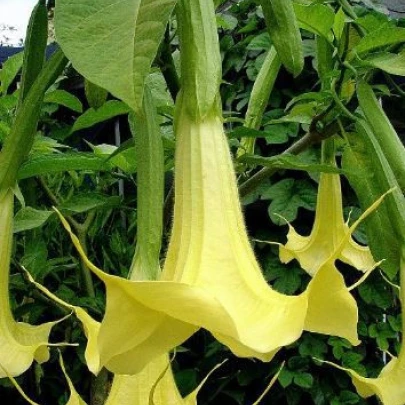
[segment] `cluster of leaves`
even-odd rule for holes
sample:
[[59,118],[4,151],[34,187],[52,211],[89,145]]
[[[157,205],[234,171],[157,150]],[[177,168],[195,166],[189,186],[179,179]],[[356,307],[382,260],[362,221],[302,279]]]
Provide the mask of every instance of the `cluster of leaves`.
[[[40,131],[30,157],[19,173],[22,198],[15,217],[16,240],[11,287],[15,317],[34,324],[60,317],[64,310],[46,299],[28,283],[19,268],[26,267],[38,282],[45,284],[62,299],[85,308],[98,320],[102,317],[105,299],[103,285],[88,283],[82,275],[86,265],[80,262],[58,220],[50,207],[54,205],[69,218],[91,258],[100,267],[113,274],[126,276],[133,256],[136,225],[136,164],[128,119],[129,108],[79,76],[71,69],[46,95],[41,117]],[[224,360],[229,359],[207,383],[199,397],[200,404],[232,403],[240,405],[252,402],[264,389],[269,378],[286,362],[276,385],[268,396],[268,401],[280,404],[362,404],[367,402],[357,395],[347,375],[322,365],[317,359],[332,359],[365,375],[376,376],[387,360],[384,351],[397,352],[400,321],[394,291],[381,273],[375,272],[361,286],[356,294],[360,312],[359,334],[364,344],[356,349],[342,339],[306,333],[300,340],[279,353],[270,364],[235,358],[206,332],[200,331],[180,348],[174,362],[174,369],[180,390],[185,394],[191,391],[213,366]],[[253,134],[257,138],[255,158],[241,162],[240,179],[242,184],[255,173],[257,165],[270,165],[281,170],[243,199],[248,230],[254,239],[284,242],[288,231],[284,218],[295,225],[301,234],[309,234],[314,218],[320,151],[316,146],[297,157],[274,158],[308,130],[314,118],[330,102],[331,94],[318,90],[317,76],[313,68],[316,64],[314,26],[318,31],[327,30],[329,14],[320,9],[320,13],[307,22],[304,38],[305,69],[297,79],[282,68],[268,104],[261,128]],[[238,149],[240,137],[253,136],[242,125],[252,87],[271,43],[260,8],[251,0],[243,0],[236,2],[224,2],[217,19],[223,60],[224,82],[221,88],[227,129],[232,147]],[[52,404],[66,404],[66,386],[54,351],[51,361],[42,366],[37,365],[17,380],[31,397]],[[295,264],[280,265],[275,247],[257,242],[255,248],[266,277],[275,289],[286,294],[296,294],[304,289],[310,278]],[[167,196],[171,195],[174,146],[172,125],[173,103],[161,71],[162,61],[158,58],[148,81],[162,119],[161,125],[165,148]],[[22,61],[21,54],[8,59],[0,73],[0,142],[8,135],[18,99],[15,83]],[[85,399],[95,383],[86,369],[82,345],[64,348],[64,357],[74,384]],[[380,26],[395,27],[395,22],[374,10],[360,6],[356,9],[365,28],[381,37]],[[84,342],[84,335],[77,321],[72,317],[54,329],[52,341]],[[398,74],[400,53],[367,57],[366,64],[380,67],[390,65]],[[9,382],[3,379],[0,383],[0,395],[6,403],[20,403]],[[355,215],[359,210],[354,193],[344,184],[345,207]],[[336,5],[336,15],[331,11],[336,31],[344,20],[343,12]],[[170,224],[170,198],[168,198],[165,236],[167,241]],[[400,84],[390,81],[388,85],[404,100]],[[176,40],[162,45],[171,48],[176,65]],[[366,239],[360,229],[356,236],[363,243]]]

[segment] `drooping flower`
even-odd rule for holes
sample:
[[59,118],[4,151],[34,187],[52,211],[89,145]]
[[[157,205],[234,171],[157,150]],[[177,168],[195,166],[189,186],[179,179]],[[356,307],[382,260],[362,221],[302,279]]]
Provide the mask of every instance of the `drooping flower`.
[[[144,405],[149,403],[155,405],[197,405],[197,395],[200,390],[209,377],[220,365],[216,366],[204,379],[195,390],[190,393],[187,397],[182,398],[175,382],[168,354],[164,354],[148,363],[142,371],[134,375],[114,375],[113,382],[108,397],[104,405]],[[38,289],[55,302],[73,311],[82,324],[88,341],[85,352],[86,361],[90,370],[96,375],[100,370],[98,353],[96,349],[98,333],[100,328],[100,323],[91,317],[83,308],[69,304],[55,295],[42,285],[36,282],[27,271],[27,277]],[[64,374],[68,383],[71,395],[67,405],[86,405],[75,389],[65,369],[62,358],[60,356],[60,363]],[[275,383],[274,377],[269,385],[268,389]],[[21,390],[19,385],[15,386]]]
[[11,376],[17,376],[25,372],[31,365],[34,360],[39,363],[43,363],[49,359],[48,342],[49,335],[52,328],[56,322],[50,322],[35,326],[22,322],[16,322],[13,316],[10,305],[9,296],[9,280],[10,262],[12,249],[13,231],[13,210],[14,194],[11,189],[0,194],[0,378]]
[[402,341],[399,356],[391,359],[376,378],[369,378],[362,376],[353,370],[343,367],[331,362],[324,362],[347,372],[351,377],[354,385],[359,395],[364,398],[368,398],[375,395],[379,398],[384,405],[401,405],[405,404],[405,386],[404,382],[405,378],[405,249],[403,249],[402,254],[400,268],[400,284],[401,286],[399,292],[400,296],[402,319]]
[[[287,237],[287,243],[279,246],[279,256],[282,263],[288,263],[295,258],[304,270],[313,276],[317,270],[334,251],[349,231],[349,224],[344,221],[340,178],[340,174],[328,173],[321,173],[319,184],[315,219],[310,236],[303,236],[297,233],[289,223],[289,231]],[[361,271],[365,272],[375,267],[375,262],[368,247],[359,245],[353,238],[349,238],[337,258]],[[323,162],[336,166],[333,143],[333,139],[329,139],[323,142]]]
[[[236,181],[229,149],[220,117],[216,108],[204,119],[195,121],[181,106],[188,101],[184,95],[179,99],[176,120],[177,147],[176,154],[176,187],[174,225],[165,266],[159,281],[133,281],[106,274],[89,261],[66,221],[62,220],[81,256],[93,272],[105,283],[107,291],[106,313],[100,327],[98,342],[101,365],[118,374],[131,374],[139,372],[149,362],[182,343],[200,327],[204,327],[238,356],[258,358],[268,362],[280,348],[297,340],[304,330],[344,337],[354,344],[358,344],[357,331],[358,310],[356,304],[334,262],[357,223],[353,226],[330,257],[320,266],[305,292],[297,296],[285,296],[269,287],[261,272],[248,239],[237,193]],[[362,216],[360,220],[380,203],[381,198]]]

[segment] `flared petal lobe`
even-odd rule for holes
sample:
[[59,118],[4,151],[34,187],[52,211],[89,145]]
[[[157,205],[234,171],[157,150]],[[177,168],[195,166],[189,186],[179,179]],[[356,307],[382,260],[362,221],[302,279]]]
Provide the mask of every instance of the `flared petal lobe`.
[[[340,178],[339,174],[327,173],[321,173],[319,184],[315,220],[310,236],[300,236],[290,224],[287,239],[287,243],[279,247],[279,256],[282,263],[288,263],[295,258],[304,270],[313,276],[322,264],[331,256],[347,233],[349,232],[349,225],[344,221]],[[366,272],[375,266],[375,262],[368,247],[360,245],[350,237],[345,244],[338,258],[344,262],[352,266],[360,271]],[[334,156],[333,139],[324,141],[323,154],[323,162],[336,165]]]
[[405,405],[405,343],[405,254],[405,249],[403,247],[400,262],[400,282],[401,286],[399,291],[400,297],[402,320],[402,337],[399,357],[393,357],[376,378],[368,378],[360,375],[352,369],[345,368],[330,362],[326,363],[345,371],[350,375],[359,395],[366,398],[376,395],[384,405]]

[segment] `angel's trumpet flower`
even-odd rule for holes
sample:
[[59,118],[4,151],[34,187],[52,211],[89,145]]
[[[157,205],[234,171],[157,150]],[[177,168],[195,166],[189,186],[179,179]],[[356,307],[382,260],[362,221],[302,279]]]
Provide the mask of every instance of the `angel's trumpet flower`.
[[[106,401],[105,405],[144,405],[150,403],[154,405],[197,405],[197,395],[200,390],[209,377],[220,365],[216,366],[204,379],[195,390],[190,393],[187,397],[182,398],[175,382],[168,354],[164,354],[151,361],[142,371],[134,375],[115,375],[113,381],[108,397]],[[43,293],[52,300],[64,307],[73,311],[82,324],[88,341],[86,348],[85,355],[86,361],[90,370],[96,374],[99,370],[99,357],[96,349],[97,345],[97,339],[100,327],[100,323],[91,317],[83,308],[69,304],[55,295],[42,285],[36,282],[28,272],[26,274],[29,280]],[[69,401],[67,405],[85,405],[84,401],[79,396],[65,370],[62,358],[60,358],[61,366],[67,380],[71,394]],[[269,387],[275,382],[272,380]]]
[[0,378],[11,376],[17,376],[25,372],[31,365],[34,360],[40,363],[47,361],[49,357],[48,346],[48,338],[51,330],[55,322],[49,322],[38,326],[34,326],[23,322],[16,322],[12,313],[9,300],[9,274],[13,234],[13,208],[14,192],[10,189],[0,194]]
[[376,395],[384,405],[403,405],[405,402],[405,386],[404,382],[405,378],[405,293],[405,248],[402,252],[400,275],[400,298],[402,313],[402,342],[400,352],[398,357],[393,357],[376,378],[368,378],[360,375],[353,370],[342,367],[330,362],[324,362],[347,372],[351,377],[357,391],[361,397],[366,398]]
[[[290,224],[286,244],[279,247],[279,255],[281,262],[288,263],[295,258],[304,270],[312,276],[317,270],[337,248],[349,231],[348,223],[344,221],[342,207],[342,199],[340,179],[339,174],[327,173],[321,173],[319,184],[315,219],[311,234],[307,236],[300,236]],[[349,237],[337,258],[361,271],[365,272],[376,266],[375,262],[368,247],[362,246]],[[324,162],[336,166],[334,154],[333,139],[329,139],[323,142],[322,154]]]
[[[221,80],[221,61],[213,2],[202,0],[178,0],[176,11],[181,49],[182,67],[182,89],[176,101],[175,209],[172,233],[164,269],[157,281],[144,281],[128,280],[105,273],[90,262],[66,221],[62,220],[81,256],[88,266],[106,285],[106,312],[101,324],[97,341],[100,364],[116,374],[134,374],[141,371],[151,360],[165,354],[182,343],[201,327],[205,328],[237,355],[269,361],[280,348],[297,340],[304,330],[344,337],[354,344],[358,344],[357,331],[358,312],[356,303],[334,263],[354,228],[317,270],[305,292],[297,296],[285,296],[269,287],[256,260],[246,232],[238,195],[236,179],[228,143],[222,126],[222,115],[218,93]],[[367,213],[378,205],[378,201]]]
[[166,261],[159,281],[133,281],[106,274],[89,261],[66,221],[62,220],[80,254],[91,270],[104,281],[107,291],[107,306],[98,337],[100,364],[119,374],[132,374],[138,372],[150,361],[182,343],[200,327],[204,327],[238,356],[258,358],[268,362],[280,348],[295,341],[305,330],[344,337],[354,344],[358,344],[357,333],[357,306],[334,262],[356,225],[380,203],[381,198],[352,226],[333,254],[320,266],[305,292],[298,296],[287,296],[279,293],[269,287],[262,274],[247,237],[237,191],[236,181],[229,149],[218,110],[215,106],[205,119],[197,120],[190,117],[184,106],[187,100],[184,94],[179,98],[176,120],[177,147],[176,154],[176,185],[174,225]]

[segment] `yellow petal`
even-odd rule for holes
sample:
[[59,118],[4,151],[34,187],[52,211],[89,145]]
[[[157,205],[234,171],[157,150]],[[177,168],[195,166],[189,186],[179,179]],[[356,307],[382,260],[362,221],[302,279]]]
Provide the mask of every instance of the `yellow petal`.
[[358,393],[361,397],[366,398],[377,395],[384,405],[403,405],[405,402],[405,386],[404,382],[405,376],[405,358],[397,358],[393,357],[390,361],[383,369],[377,378],[371,378],[363,377],[353,370],[345,368],[331,362],[324,361],[324,363],[331,365],[346,372],[350,375]]
[[60,353],[59,359],[60,365],[67,382],[69,387],[70,392],[70,396],[68,401],[65,405],[87,405],[86,403],[80,396],[76,390],[69,376],[66,371],[63,360],[62,356]]
[[131,374],[141,371],[147,363],[182,343],[200,327],[206,328],[220,341],[225,344],[238,356],[258,358],[268,362],[280,348],[297,340],[304,330],[341,336],[355,344],[359,343],[357,336],[357,306],[333,262],[351,232],[347,233],[337,249],[322,265],[304,293],[298,296],[285,296],[269,287],[255,258],[245,230],[230,153],[220,117],[216,114],[208,115],[202,122],[196,122],[180,111],[177,120],[176,183],[175,210],[173,231],[163,272],[159,281],[132,281],[106,274],[89,261],[66,221],[62,220],[81,256],[91,270],[105,283],[107,291],[107,305],[98,340],[101,365],[118,374]]
[[[400,295],[402,319],[402,340],[399,358],[393,357],[387,365],[382,370],[377,378],[371,378],[363,377],[353,370],[345,368],[331,362],[324,362],[346,372],[350,375],[359,395],[366,398],[376,395],[384,405],[405,405],[405,343],[404,345],[405,328],[405,257],[402,256],[400,274],[401,284]],[[404,256],[405,250],[402,254]]]
[[[287,243],[279,247],[279,255],[281,262],[287,263],[294,259],[298,261],[303,269],[313,276],[319,268],[329,257],[336,249],[340,242],[345,236],[349,232],[349,228],[343,217],[343,213],[341,187],[339,174],[325,173],[321,173],[319,182],[316,212],[314,224],[310,236],[300,236],[290,224],[287,239]],[[360,245],[350,237],[342,249],[338,259],[348,264],[361,271],[365,272],[374,267],[375,263],[370,251],[368,247]],[[334,153],[332,150],[332,156],[328,159],[330,163],[335,165]],[[328,140],[328,142],[333,142],[333,140]]]
[[0,370],[2,369],[3,371],[7,376],[13,385],[19,393],[29,404],[34,405],[39,405],[39,404],[35,402],[27,396],[21,387],[15,379],[15,378],[8,374],[6,370],[0,365]]
[[93,319],[83,308],[69,304],[55,295],[42,285],[36,282],[28,271],[25,271],[30,282],[32,283],[41,291],[51,299],[60,305],[73,311],[82,324],[87,340],[87,344],[85,352],[85,357],[88,368],[93,374],[97,374],[101,370],[99,354],[97,341],[100,327],[100,323]]
[[[164,354],[151,362],[139,373],[133,376],[123,375],[118,375],[114,376],[112,387],[107,400],[106,405],[146,405],[153,392],[154,405],[196,405],[196,396],[199,390],[206,379],[202,382],[198,388],[185,399],[181,397],[176,386],[167,354]],[[100,371],[100,361],[98,353],[97,342],[100,327],[100,323],[95,320],[85,311],[80,307],[69,304],[59,298],[42,285],[36,282],[28,272],[26,272],[29,279],[36,287],[51,299],[63,306],[72,310],[81,322],[88,340],[85,355],[86,361],[90,370],[96,374]],[[68,405],[82,405],[84,403],[74,388],[70,379],[66,373],[62,358],[60,357],[61,366],[67,380],[71,393]],[[170,330],[160,332],[164,333],[170,333]],[[194,397],[194,402],[190,399]]]
[[25,372],[31,365],[34,360],[40,363],[47,361],[49,357],[48,347],[48,340],[51,329],[58,322],[50,322],[36,326],[21,322],[16,322],[11,311],[9,299],[9,272],[11,253],[13,235],[12,231],[13,227],[13,203],[14,197],[13,193],[10,189],[7,193],[3,193],[0,202],[0,363],[2,367],[0,370],[0,378],[11,376],[17,376]]
[[183,405],[187,403],[181,396],[176,386],[170,364],[168,355],[166,354],[157,358],[147,365],[142,372],[132,376],[123,375],[115,376],[113,382],[111,390],[105,405]]

